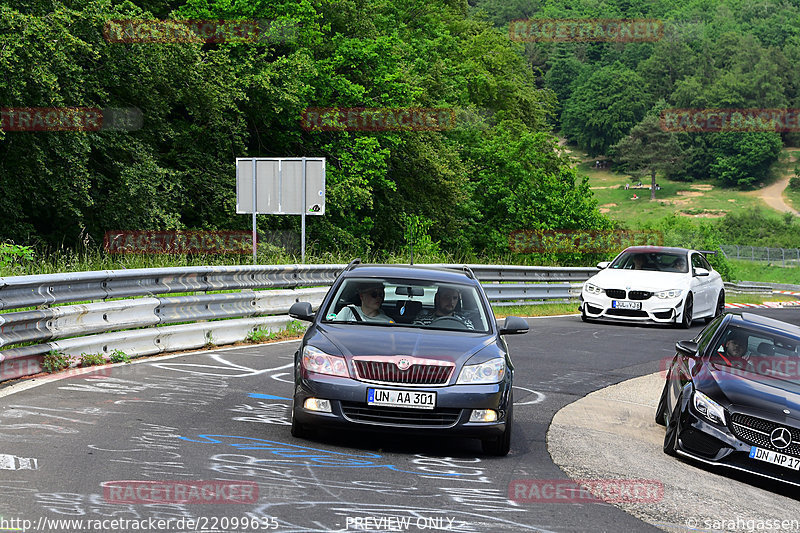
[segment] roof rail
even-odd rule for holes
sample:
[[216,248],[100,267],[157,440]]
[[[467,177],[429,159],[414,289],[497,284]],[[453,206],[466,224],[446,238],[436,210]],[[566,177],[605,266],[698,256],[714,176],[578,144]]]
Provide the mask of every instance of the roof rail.
[[470,278],[474,280],[476,278],[473,271],[472,270],[468,265],[463,265],[463,270],[466,275]]
[[701,253],[705,255],[713,255],[717,254],[717,251],[703,250],[697,250]]
[[361,258],[357,258],[348,263],[349,264],[345,267],[344,272],[349,271],[356,267],[357,265],[361,264]]

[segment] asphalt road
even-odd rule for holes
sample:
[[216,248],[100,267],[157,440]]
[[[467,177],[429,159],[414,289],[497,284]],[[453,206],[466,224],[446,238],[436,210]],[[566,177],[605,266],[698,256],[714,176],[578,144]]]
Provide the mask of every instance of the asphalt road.
[[[510,490],[521,482],[542,487],[567,477],[552,461],[545,439],[552,419],[561,408],[603,387],[658,371],[673,354],[676,340],[692,337],[702,327],[699,322],[690,330],[582,323],[577,316],[530,320],[530,334],[508,338],[515,362],[515,424],[511,454],[505,458],[482,457],[478,441],[344,433],[308,440],[293,439],[289,433],[292,357],[297,341],[145,360],[89,374],[0,388],[0,526],[42,531],[260,531],[303,532],[356,531],[447,531],[470,532],[536,531],[658,531],[653,527],[609,503],[560,499],[555,503],[518,501]],[[165,487],[178,485],[195,496],[189,503],[165,503]],[[209,493],[191,483],[216,480],[215,497],[230,497],[236,503],[202,500]],[[800,310],[756,310],[793,323],[800,323]],[[770,490],[761,483],[747,489],[758,492]],[[48,520],[84,520],[67,524]],[[230,482],[226,493],[221,482]]]

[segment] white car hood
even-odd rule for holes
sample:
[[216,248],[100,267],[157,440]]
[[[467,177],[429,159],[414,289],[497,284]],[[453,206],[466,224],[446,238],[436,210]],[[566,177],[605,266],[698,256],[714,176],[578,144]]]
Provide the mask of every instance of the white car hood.
[[643,270],[611,269],[604,269],[587,281],[603,289],[625,289],[654,291],[687,288],[690,282],[689,273],[666,272]]

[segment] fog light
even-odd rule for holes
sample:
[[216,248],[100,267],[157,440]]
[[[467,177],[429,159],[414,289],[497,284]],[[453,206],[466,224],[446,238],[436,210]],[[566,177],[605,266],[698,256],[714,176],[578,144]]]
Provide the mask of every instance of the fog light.
[[496,410],[487,409],[489,410],[472,410],[470,417],[470,422],[493,422],[497,421],[498,417]]
[[331,405],[329,400],[313,398],[307,398],[304,403],[305,410],[331,413]]

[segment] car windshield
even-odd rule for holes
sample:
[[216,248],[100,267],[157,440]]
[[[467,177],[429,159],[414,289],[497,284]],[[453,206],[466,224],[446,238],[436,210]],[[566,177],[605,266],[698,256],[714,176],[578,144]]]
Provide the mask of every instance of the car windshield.
[[489,329],[486,310],[482,302],[482,297],[476,286],[418,280],[381,278],[348,278],[340,286],[323,315],[323,323],[342,323],[394,327],[401,326],[434,329],[461,330],[488,333]]
[[644,270],[683,273],[688,273],[688,265],[686,253],[651,252],[624,252],[614,259],[609,268],[614,269],[621,269]]
[[773,334],[734,326],[730,326],[724,333],[715,347],[711,354],[711,362],[716,366],[751,372],[770,378],[800,383],[800,352],[798,348],[800,344],[800,339]]

